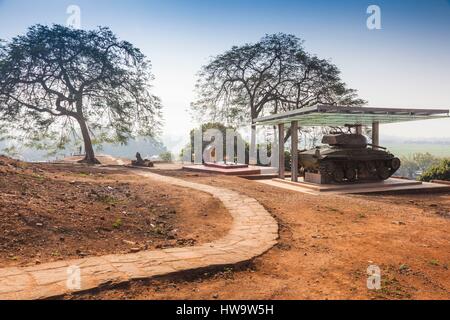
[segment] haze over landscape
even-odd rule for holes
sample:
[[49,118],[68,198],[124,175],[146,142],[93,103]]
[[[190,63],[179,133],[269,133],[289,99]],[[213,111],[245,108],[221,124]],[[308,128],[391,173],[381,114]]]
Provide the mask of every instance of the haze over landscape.
[[[281,319],[304,310],[310,300],[450,300],[450,0],[113,0],[0,0],[0,300],[148,300],[151,311],[182,319],[267,317]],[[311,309],[317,317],[323,309],[314,302]],[[123,303],[119,311],[131,315]]]
[[[178,152],[187,140],[189,130],[196,125],[188,110],[195,96],[194,89],[196,74],[209,58],[220,53],[234,45],[257,41],[265,34],[281,32],[293,34],[305,40],[306,49],[322,58],[328,58],[341,69],[343,80],[352,88],[357,89],[360,96],[368,101],[369,106],[450,109],[450,74],[445,71],[450,69],[450,43],[447,38],[450,27],[450,2],[445,0],[377,1],[381,9],[382,30],[369,30],[366,25],[368,1],[277,1],[239,1],[215,2],[202,0],[198,1],[145,1],[133,0],[125,2],[95,1],[34,1],[32,11],[30,2],[25,0],[0,0],[0,38],[5,39],[24,33],[29,26],[37,23],[46,24],[58,23],[65,24],[68,17],[66,10],[69,5],[75,4],[81,8],[81,28],[90,29],[100,25],[107,25],[122,38],[128,40],[142,50],[152,61],[155,78],[153,91],[162,98],[164,118],[163,141],[171,151]],[[404,140],[442,139],[450,141],[450,131],[446,120],[430,121],[381,126],[381,142],[395,139],[400,143]]]

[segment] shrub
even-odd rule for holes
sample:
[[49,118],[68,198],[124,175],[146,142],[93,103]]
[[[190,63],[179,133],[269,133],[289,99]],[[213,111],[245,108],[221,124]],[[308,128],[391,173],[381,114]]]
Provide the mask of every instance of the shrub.
[[432,166],[427,170],[420,176],[420,180],[422,181],[441,180],[445,180],[450,181],[450,159],[443,159],[439,164]]
[[161,160],[167,162],[171,162],[172,160],[172,154],[169,152],[164,152],[159,155],[159,156]]
[[421,174],[427,170],[432,166],[439,164],[442,159],[434,156],[429,153],[415,153],[408,156],[404,156],[400,157],[401,161],[401,165],[400,169],[396,173],[396,175],[403,176],[411,179],[415,179]]

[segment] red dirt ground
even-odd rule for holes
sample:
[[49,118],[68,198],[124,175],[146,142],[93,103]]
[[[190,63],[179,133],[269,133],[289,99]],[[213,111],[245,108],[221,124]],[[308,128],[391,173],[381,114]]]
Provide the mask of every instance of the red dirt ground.
[[20,265],[30,265],[63,259],[102,255],[110,253],[124,253],[163,247],[182,247],[210,241],[221,237],[227,233],[231,222],[231,218],[219,201],[207,194],[188,189],[180,188],[144,179],[125,169],[115,171],[78,165],[30,164],[16,161],[0,156],[0,267]]
[[[232,189],[257,199],[280,223],[280,243],[264,255],[245,265],[139,281],[66,297],[66,299],[450,299],[450,193],[433,194],[350,196],[325,195],[317,196],[280,189],[239,178],[188,173],[177,169],[176,165],[152,168],[153,172]],[[91,168],[69,164],[62,165],[26,164],[0,158],[0,266],[33,264],[72,257],[110,253],[165,246],[186,246],[219,238],[226,233],[232,220],[218,201],[203,193],[147,181],[124,168],[113,172],[104,168]],[[367,269],[370,264],[381,268],[382,290],[367,290]],[[119,217],[121,222],[114,228]],[[123,240],[137,243],[131,245]]]
[[[443,194],[388,196],[348,196],[326,195],[316,196],[280,189],[239,178],[187,173],[179,170],[155,170],[157,173],[180,177],[198,182],[226,187],[255,198],[278,220],[281,227],[279,244],[274,248],[248,265],[196,274],[184,274],[148,281],[137,281],[129,284],[66,298],[85,299],[450,299],[450,220],[448,216],[450,211],[450,193]],[[369,290],[367,286],[367,269],[369,265],[377,265],[381,268],[382,290]]]

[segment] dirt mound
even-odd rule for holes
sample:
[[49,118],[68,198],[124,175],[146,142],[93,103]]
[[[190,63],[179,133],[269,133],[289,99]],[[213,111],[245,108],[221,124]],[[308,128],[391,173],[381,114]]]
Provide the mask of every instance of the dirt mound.
[[0,155],[0,174],[6,174],[15,173],[18,171],[22,171],[26,169],[27,165],[23,162],[7,157],[3,155]]
[[0,267],[15,265],[25,265],[88,256],[95,256],[113,253],[124,253],[156,248],[194,245],[219,238],[227,232],[231,219],[219,201],[206,194],[140,178],[128,171],[110,171],[106,169],[70,164],[60,165],[27,163],[0,156]]

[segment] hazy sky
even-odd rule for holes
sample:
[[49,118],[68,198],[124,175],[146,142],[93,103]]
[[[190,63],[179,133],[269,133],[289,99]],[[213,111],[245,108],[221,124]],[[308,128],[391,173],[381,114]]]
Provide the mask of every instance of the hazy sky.
[[[188,112],[189,106],[194,97],[193,89],[196,73],[209,57],[220,53],[234,45],[257,41],[263,34],[280,32],[291,33],[305,40],[305,49],[323,58],[330,58],[342,71],[342,77],[349,86],[358,90],[361,97],[369,101],[369,106],[400,107],[450,108],[450,0],[334,1],[295,1],[233,0],[223,1],[203,0],[165,1],[133,0],[124,1],[4,0],[0,0],[0,38],[6,39],[25,32],[27,27],[35,23],[48,24],[54,23],[65,24],[68,17],[66,10],[69,5],[78,5],[81,9],[81,27],[87,29],[100,25],[109,27],[122,38],[131,42],[141,49],[152,61],[155,76],[154,91],[163,99],[165,122],[164,134],[174,139],[185,134],[193,125]],[[383,126],[382,134],[409,137],[450,137],[450,120]],[[370,30],[366,27],[367,7],[372,4],[380,5],[382,30]]]

